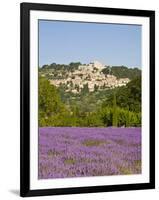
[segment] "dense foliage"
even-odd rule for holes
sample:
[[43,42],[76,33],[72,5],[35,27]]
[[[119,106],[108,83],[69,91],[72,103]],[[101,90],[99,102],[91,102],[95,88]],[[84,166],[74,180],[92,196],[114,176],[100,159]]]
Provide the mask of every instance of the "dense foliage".
[[96,127],[119,126],[127,126],[125,127],[134,126],[141,126],[141,77],[138,77],[129,82],[126,86],[108,90],[89,92],[86,86],[81,93],[77,94],[69,93],[64,92],[64,88],[57,88],[50,84],[48,80],[42,77],[39,77],[39,126],[68,126],[91,127]]
[[[116,93],[116,103],[118,107],[124,108],[133,112],[141,112],[141,76],[140,76],[138,77],[137,77],[131,81],[125,86],[114,89],[112,92]],[[109,94],[107,99],[103,102],[103,106],[108,106],[106,105],[113,106],[113,101],[114,97],[113,94]]]
[[105,74],[110,74],[116,76],[118,78],[128,78],[132,80],[133,79],[139,76],[141,76],[141,70],[140,70],[137,68],[128,68],[124,66],[115,66],[109,67],[109,66],[107,67],[101,71]]
[[59,64],[53,63],[49,65],[43,65],[41,69],[42,70],[52,69],[59,70],[70,70],[70,71],[78,68],[79,64],[80,65],[82,64],[79,62],[71,62],[71,63],[67,65],[65,64]]

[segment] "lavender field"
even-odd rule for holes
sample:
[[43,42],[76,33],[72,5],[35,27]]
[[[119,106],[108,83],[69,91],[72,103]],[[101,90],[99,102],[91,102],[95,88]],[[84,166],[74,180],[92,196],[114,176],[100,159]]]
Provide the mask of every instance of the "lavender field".
[[61,178],[72,177],[101,176],[116,175],[138,174],[141,173],[141,128],[96,128],[64,127],[49,127],[45,128],[39,128],[39,166],[38,175],[39,179]]

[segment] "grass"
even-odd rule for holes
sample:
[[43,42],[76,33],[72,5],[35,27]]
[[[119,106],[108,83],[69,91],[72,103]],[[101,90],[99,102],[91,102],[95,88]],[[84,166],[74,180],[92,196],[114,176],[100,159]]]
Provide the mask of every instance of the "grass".
[[120,172],[123,174],[127,175],[132,174],[132,171],[128,168],[124,167],[120,167]]
[[88,139],[90,140],[85,140],[82,144],[89,147],[95,146],[99,146],[105,143],[104,141],[98,140]]
[[63,162],[66,164],[75,164],[76,162],[74,159],[70,158],[68,159],[67,159]]
[[111,142],[109,141],[103,140],[105,141],[101,140],[89,139],[84,141],[83,140],[82,144],[88,147],[99,146],[104,144],[108,144]]

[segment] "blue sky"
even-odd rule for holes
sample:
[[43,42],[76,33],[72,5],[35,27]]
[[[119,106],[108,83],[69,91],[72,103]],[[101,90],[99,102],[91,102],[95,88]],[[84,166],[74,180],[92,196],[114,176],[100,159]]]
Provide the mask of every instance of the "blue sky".
[[88,63],[94,60],[97,60],[107,65],[124,65],[128,67],[141,67],[141,26],[135,25],[106,24],[92,23],[71,22],[53,21],[49,21],[39,20],[39,67],[43,66],[45,64],[50,64],[54,62],[60,64],[68,64],[72,62],[80,61],[82,63]]

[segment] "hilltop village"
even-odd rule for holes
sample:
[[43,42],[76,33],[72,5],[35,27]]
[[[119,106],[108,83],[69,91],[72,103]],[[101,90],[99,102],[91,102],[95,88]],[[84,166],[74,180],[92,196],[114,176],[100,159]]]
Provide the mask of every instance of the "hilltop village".
[[103,71],[107,66],[104,65],[98,61],[94,61],[87,64],[79,65],[79,66],[72,70],[66,71],[68,70],[58,70],[58,76],[57,74],[57,70],[53,69],[42,73],[41,76],[49,76],[50,83],[56,86],[56,87],[65,86],[65,92],[80,93],[83,88],[86,87],[88,88],[89,92],[92,92],[96,90],[108,89],[112,89],[116,87],[126,86],[125,85],[131,80],[128,78],[118,78],[114,75],[111,74],[111,72],[107,74],[103,73]]

